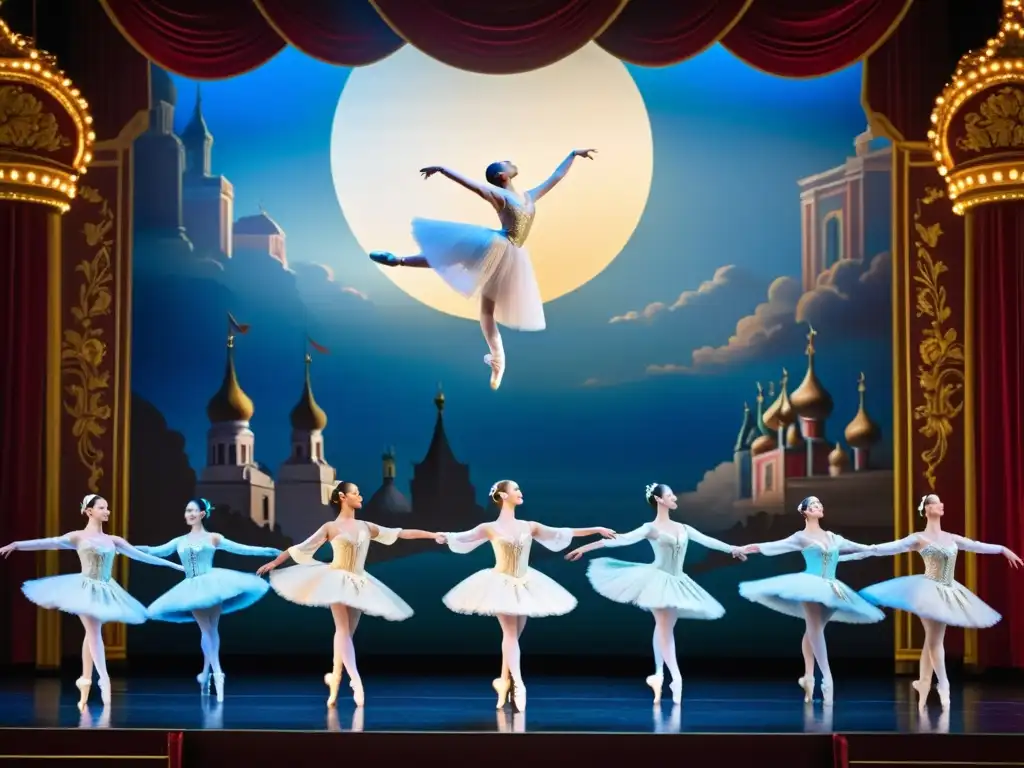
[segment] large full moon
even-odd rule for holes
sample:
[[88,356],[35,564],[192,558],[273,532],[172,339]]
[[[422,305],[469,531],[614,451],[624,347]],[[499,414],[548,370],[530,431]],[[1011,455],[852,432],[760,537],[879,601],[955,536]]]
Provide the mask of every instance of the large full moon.
[[[624,64],[592,43],[566,59],[541,70],[510,76],[481,75],[447,67],[407,45],[380,63],[352,71],[341,95],[333,124],[331,152],[333,178],[338,201],[353,234],[364,251],[386,250],[402,256],[417,253],[409,225],[415,216],[498,227],[495,211],[477,196],[439,175],[425,182],[417,172],[422,167],[440,164],[482,181],[486,165],[498,160],[513,160],[521,172],[514,185],[524,191],[542,182],[573,149],[598,148],[596,160],[577,159],[567,178],[537,205],[537,215],[528,243],[543,299],[548,302],[579,288],[600,273],[616,258],[635,230],[648,200],[653,170],[653,144],[649,119],[641,94]],[[478,318],[478,301],[460,296],[428,269],[380,268],[407,295],[439,311],[465,318]]]

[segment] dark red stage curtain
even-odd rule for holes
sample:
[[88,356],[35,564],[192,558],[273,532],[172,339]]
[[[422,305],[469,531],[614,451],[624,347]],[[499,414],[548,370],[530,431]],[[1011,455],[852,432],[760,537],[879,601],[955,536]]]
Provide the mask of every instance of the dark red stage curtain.
[[369,0],[394,31],[408,42],[439,61],[461,69],[489,74],[509,74],[529,71],[553,64],[579,49],[602,33],[626,5],[627,0],[507,0],[485,3],[478,0],[420,0],[414,3],[407,0]]
[[[44,417],[46,381],[48,286],[48,220],[57,213],[40,204],[2,201],[0,205],[0,246],[4,255],[0,269],[0,314],[2,318],[0,360],[2,396],[0,400],[0,479],[4,502],[0,510],[0,538],[4,542],[42,537],[45,507],[44,442]],[[5,561],[0,560],[6,612],[3,625],[9,634],[9,663],[33,663],[35,656],[35,607],[20,595],[20,584],[36,576],[36,557],[31,554],[15,554]]]
[[395,33],[367,0],[253,0],[265,18],[282,39],[295,48],[312,57],[331,64],[350,67],[365,66],[389,56],[404,45],[404,40]]
[[800,78],[821,76],[844,68],[858,61],[884,42],[896,29],[914,0],[756,0],[722,42],[725,47],[750,66],[775,75]]
[[[166,70],[194,79],[219,79],[237,76],[259,67],[283,49],[286,43],[268,23],[255,5],[247,0],[101,0],[106,12],[121,32],[141,53]],[[296,0],[296,5],[306,0]]]
[[685,3],[671,3],[664,0],[631,0],[616,19],[596,41],[603,49],[624,61],[643,66],[655,67],[668,66],[695,56],[723,38],[743,16],[754,0],[691,0]]
[[[1005,545],[1018,553],[1024,553],[1024,389],[1024,206],[1020,202],[980,206],[970,214],[973,220],[971,239],[976,317],[973,357],[977,375],[976,485],[980,540]],[[979,634],[980,663],[987,667],[1024,667],[1024,575],[1011,572],[1004,557],[979,556],[979,595],[1004,615],[1001,623]]]
[[666,66],[693,56],[718,41],[753,67],[781,76],[810,77],[827,74],[860,60],[884,42],[899,24],[913,0],[690,0],[684,3],[653,0],[411,0],[223,0],[100,0],[113,21],[134,46],[167,70],[197,79],[231,78],[268,61],[288,43],[322,61],[356,67],[380,60],[408,42],[438,60],[461,69],[490,74],[512,74],[551,65],[595,39],[603,48],[624,60],[644,66]]

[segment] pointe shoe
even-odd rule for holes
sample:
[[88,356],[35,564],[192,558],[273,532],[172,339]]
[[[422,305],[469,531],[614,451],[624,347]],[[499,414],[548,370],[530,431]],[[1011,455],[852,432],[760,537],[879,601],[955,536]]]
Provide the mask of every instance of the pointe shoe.
[[484,361],[491,369],[490,385],[493,391],[499,389],[502,381],[505,370],[505,364],[503,356],[496,356],[492,354],[488,354],[484,356]]
[[522,682],[523,681],[513,680],[512,701],[515,710],[521,713],[525,711],[527,698],[527,694],[525,686]]
[[945,686],[941,685],[937,686],[937,692],[939,696],[941,706],[943,711],[949,710],[950,706],[950,689],[948,683]]
[[812,677],[804,676],[798,679],[798,684],[804,693],[804,703],[812,703],[813,699],[814,685],[814,678]]
[[210,675],[208,671],[204,671],[196,676],[196,680],[201,690],[201,695],[206,696],[210,695]]
[[511,680],[507,678],[497,678],[492,681],[492,686],[497,694],[497,700],[496,709],[502,709],[508,700],[511,686]]
[[83,677],[76,680],[76,686],[80,691],[80,698],[78,704],[78,708],[80,712],[85,711],[92,684],[91,680]]
[[830,707],[833,703],[833,696],[834,694],[833,683],[831,679],[823,680],[821,686],[823,704]]
[[402,262],[400,258],[388,252],[371,252],[368,257],[374,262],[384,266],[393,267],[400,266]]
[[654,674],[649,676],[645,679],[645,683],[653,690],[654,697],[652,701],[656,704],[660,702],[662,697],[663,681],[663,676],[659,674]]
[[914,680],[911,684],[913,689],[919,694],[919,709],[924,710],[927,704],[927,700],[930,693],[931,686],[930,681]]
[[341,673],[329,673],[324,676],[324,683],[329,687],[329,696],[326,703],[327,707],[334,707],[336,704],[341,677]]
[[224,702],[225,686],[225,675],[222,673],[215,673],[212,675],[214,687],[216,694],[216,702]]
[[110,680],[109,679],[100,678],[99,685],[101,696],[101,701],[104,707],[110,706],[111,701],[111,697]]
[[681,678],[671,680],[670,685],[670,690],[673,704],[680,704],[682,700],[682,694],[683,682]]
[[356,707],[363,707],[365,702],[365,695],[363,686],[361,680],[355,679],[350,679],[350,687],[353,693],[353,701]]

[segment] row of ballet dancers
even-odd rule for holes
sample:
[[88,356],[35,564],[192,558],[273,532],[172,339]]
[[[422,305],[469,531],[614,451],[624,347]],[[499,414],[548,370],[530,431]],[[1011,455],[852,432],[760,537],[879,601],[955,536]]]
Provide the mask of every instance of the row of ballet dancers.
[[[329,498],[339,514],[307,539],[285,551],[239,544],[204,528],[213,508],[205,499],[190,500],[184,513],[189,532],[158,547],[137,547],[102,530],[111,513],[107,501],[96,493],[85,496],[80,508],[87,521],[84,529],[53,538],[15,542],[0,549],[4,558],[14,551],[77,550],[82,572],[32,580],[22,585],[24,594],[33,604],[78,615],[84,626],[79,708],[85,710],[95,671],[104,705],[111,703],[101,628],[105,622],[139,624],[149,620],[198,624],[205,666],[197,678],[202,692],[223,701],[226,681],[220,662],[219,617],[251,606],[270,590],[299,605],[330,608],[335,624],[332,670],[323,678],[329,690],[327,706],[334,708],[345,672],[357,708],[366,700],[352,639],[363,614],[397,622],[413,616],[412,608],[364,568],[370,541],[389,545],[400,539],[432,539],[456,553],[468,553],[487,541],[493,547],[495,566],[472,574],[444,595],[443,602],[453,612],[495,617],[501,626],[501,674],[492,681],[499,709],[510,703],[520,712],[527,707],[519,641],[528,618],[568,614],[578,601],[553,579],[528,566],[533,541],[553,551],[564,551],[576,537],[600,537],[566,554],[572,562],[591,551],[648,541],[654,552],[653,563],[637,563],[602,557],[591,561],[586,574],[595,591],[612,601],[634,605],[654,615],[654,671],[645,681],[660,702],[668,668],[671,700],[681,702],[682,686],[673,630],[678,619],[713,620],[724,616],[724,607],[682,570],[689,541],[743,560],[754,553],[769,556],[801,552],[805,571],[740,583],[742,597],[805,622],[802,644],[804,674],[797,680],[806,702],[813,701],[816,664],[821,673],[821,696],[825,706],[833,703],[833,684],[824,633],[827,622],[874,623],[885,618],[879,607],[904,610],[919,616],[925,632],[918,679],[912,683],[923,709],[935,676],[942,709],[950,707],[943,643],[946,626],[981,628],[995,625],[1001,616],[953,578],[958,551],[1003,555],[1015,569],[1022,559],[1003,546],[978,542],[942,531],[943,504],[935,494],[923,497],[917,511],[926,520],[923,531],[887,544],[865,546],[821,529],[824,507],[815,496],[798,504],[804,527],[786,539],[740,547],[730,545],[670,519],[678,499],[667,484],[650,484],[644,492],[655,518],[624,535],[603,527],[555,528],[518,519],[515,512],[525,499],[519,485],[507,479],[492,486],[489,496],[500,509],[497,519],[459,534],[388,528],[356,518],[364,500],[354,482],[339,482]],[[146,608],[112,580],[113,560],[118,553],[144,563],[181,570],[186,578]],[[839,561],[920,552],[925,566],[924,574],[887,580],[858,592],[835,578]],[[274,557],[253,574],[212,567],[217,549],[244,556]],[[328,541],[333,551],[330,564],[315,560],[316,552]],[[278,571],[290,558],[296,565]],[[181,564],[165,559],[175,553]]]

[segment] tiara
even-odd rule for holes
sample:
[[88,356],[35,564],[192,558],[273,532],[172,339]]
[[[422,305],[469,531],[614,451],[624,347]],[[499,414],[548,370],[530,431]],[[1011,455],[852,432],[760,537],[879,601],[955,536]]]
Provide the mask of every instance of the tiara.
[[83,499],[80,506],[80,512],[83,514],[92,502],[99,498],[99,494],[87,494]]
[[645,488],[645,497],[646,501],[650,501],[652,497],[654,492],[658,485],[657,483],[650,483]]

